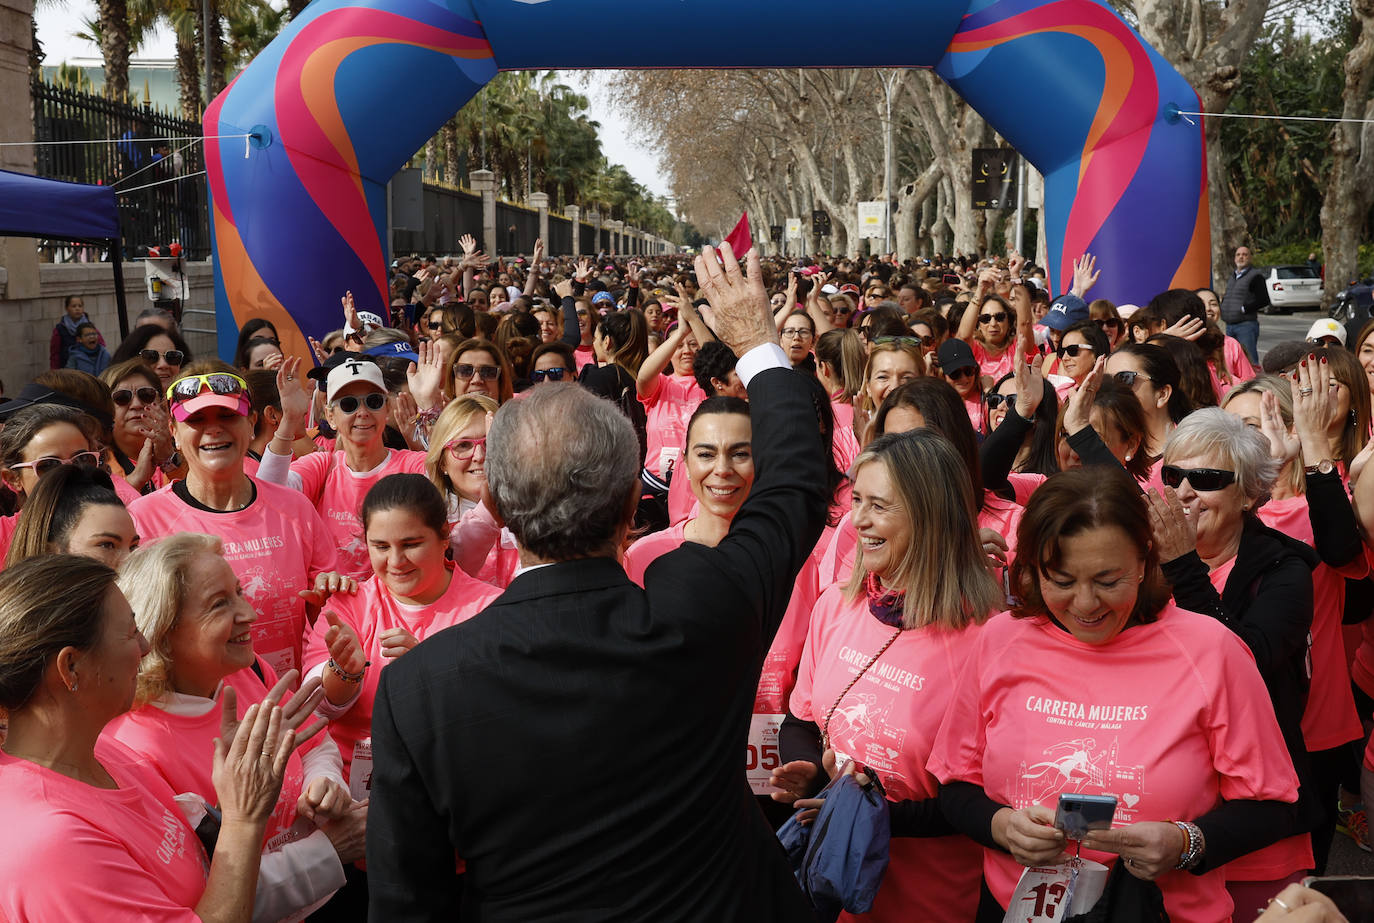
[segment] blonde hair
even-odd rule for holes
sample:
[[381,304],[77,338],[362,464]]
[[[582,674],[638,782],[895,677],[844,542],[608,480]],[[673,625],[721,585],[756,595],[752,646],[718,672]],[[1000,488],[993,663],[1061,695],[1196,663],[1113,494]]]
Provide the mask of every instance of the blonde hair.
[[869,392],[869,385],[875,358],[887,352],[901,352],[911,357],[915,363],[917,376],[927,375],[927,368],[922,347],[919,341],[913,337],[902,337],[890,342],[874,343],[870,347],[864,368],[861,391],[862,397],[860,404],[863,410],[871,414],[876,413],[877,408]]
[[[856,458],[852,469],[856,475],[867,464],[884,464],[911,530],[907,549],[884,585],[904,593],[903,629],[939,626],[955,631],[983,621],[1004,602],[999,585],[989,572],[979,537],[972,485],[967,466],[948,438],[927,427],[911,432],[881,436]],[[858,544],[845,596],[852,601],[862,593],[866,576],[862,544]]]
[[168,638],[178,623],[190,589],[188,574],[191,561],[202,553],[222,555],[224,546],[218,537],[200,533],[178,533],[151,544],[145,544],[131,554],[119,571],[118,585],[125,594],[135,614],[135,621],[151,648],[141,661],[134,704],[135,708],[156,700],[171,691],[172,663],[167,645]]
[[444,497],[458,493],[445,474],[443,459],[446,443],[469,425],[475,417],[498,411],[498,404],[486,395],[467,395],[450,402],[441,413],[431,430],[425,466],[427,476]]
[[[1231,389],[1222,400],[1221,406],[1224,410],[1238,395],[1272,393],[1276,398],[1284,425],[1290,429],[1294,426],[1292,395],[1290,382],[1281,376],[1264,374],[1238,384]],[[1305,494],[1306,483],[1305,470],[1305,461],[1300,447],[1297,455],[1289,464],[1288,485],[1295,494]]]

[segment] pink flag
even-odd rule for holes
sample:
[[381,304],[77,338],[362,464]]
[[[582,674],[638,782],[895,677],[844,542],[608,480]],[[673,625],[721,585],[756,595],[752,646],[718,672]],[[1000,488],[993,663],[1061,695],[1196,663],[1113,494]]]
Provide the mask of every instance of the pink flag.
[[748,219],[747,212],[742,214],[735,228],[726,236],[725,241],[730,244],[736,257],[742,260],[743,256],[753,246],[751,230]]

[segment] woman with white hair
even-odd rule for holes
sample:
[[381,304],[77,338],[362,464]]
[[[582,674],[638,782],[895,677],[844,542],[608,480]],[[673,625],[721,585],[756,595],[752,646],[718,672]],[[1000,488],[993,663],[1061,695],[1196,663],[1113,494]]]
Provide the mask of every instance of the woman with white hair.
[[[258,616],[245,599],[239,579],[224,558],[222,540],[206,534],[181,533],[135,551],[124,564],[118,579],[149,647],[140,664],[134,707],[108,724],[104,734],[141,756],[178,795],[191,794],[209,806],[219,801],[212,775],[214,741],[221,733],[221,713],[227,700],[244,709],[269,699],[269,690],[295,680],[294,670],[281,683],[269,663],[254,654],[251,629]],[[354,805],[343,782],[340,752],[328,735],[320,735],[289,758],[282,787],[265,832],[254,920],[298,919],[344,884],[343,864],[363,857],[366,808]],[[323,694],[319,681],[306,683],[286,703],[295,725],[306,724]]]
[[1319,562],[1312,548],[1261,523],[1256,508],[1269,497],[1280,466],[1271,456],[1268,439],[1237,417],[1218,408],[1203,408],[1181,420],[1163,449],[1161,477],[1168,490],[1149,492],[1151,519],[1164,575],[1173,586],[1175,602],[1182,608],[1211,616],[1229,628],[1250,648],[1265,684],[1300,782],[1298,822],[1292,836],[1228,864],[1226,877],[1239,919],[1259,914],[1267,899],[1314,867],[1310,832],[1321,817],[1300,725],[1309,690],[1309,656],[1313,609],[1312,568]]

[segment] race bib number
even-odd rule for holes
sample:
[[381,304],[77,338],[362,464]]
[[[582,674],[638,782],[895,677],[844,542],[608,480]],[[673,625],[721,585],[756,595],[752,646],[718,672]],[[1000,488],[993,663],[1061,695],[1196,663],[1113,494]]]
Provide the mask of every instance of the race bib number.
[[371,741],[370,737],[355,744],[350,770],[350,793],[353,801],[364,801],[370,796],[373,766],[373,761]]
[[666,478],[671,470],[673,470],[680,455],[680,449],[676,447],[665,447],[660,450],[659,463],[659,469],[660,477]]
[[785,716],[781,714],[752,714],[746,757],[747,776],[752,790],[756,795],[767,795],[776,790],[769,782],[772,772],[781,765],[778,741],[779,730]]

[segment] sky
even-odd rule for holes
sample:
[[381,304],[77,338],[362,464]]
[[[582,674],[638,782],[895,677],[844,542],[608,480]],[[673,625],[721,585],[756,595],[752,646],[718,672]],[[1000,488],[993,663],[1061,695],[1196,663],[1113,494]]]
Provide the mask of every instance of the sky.
[[[655,194],[666,196],[670,194],[667,179],[659,168],[657,156],[635,141],[633,124],[608,102],[605,90],[606,77],[600,72],[587,72],[584,90],[590,100],[589,117],[601,124],[600,137],[603,152],[611,163],[621,163],[637,181]],[[96,0],[67,0],[60,5],[56,2],[41,4],[36,14],[38,34],[46,55],[45,64],[56,65],[67,59],[77,57],[100,58],[99,48],[94,44],[74,37],[71,33],[80,27],[80,23],[96,17]],[[162,27],[135,57],[170,59],[174,56],[174,41],[169,31]],[[582,87],[582,79],[570,72],[565,79],[571,86]]]

